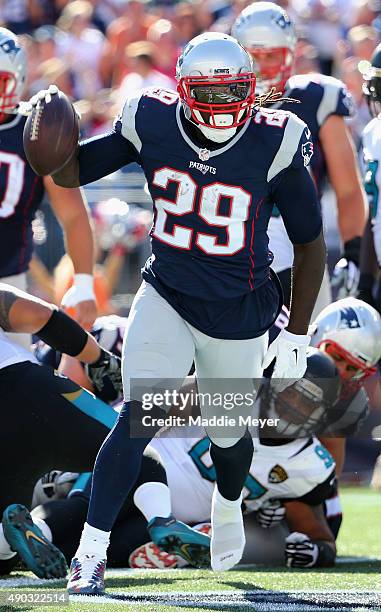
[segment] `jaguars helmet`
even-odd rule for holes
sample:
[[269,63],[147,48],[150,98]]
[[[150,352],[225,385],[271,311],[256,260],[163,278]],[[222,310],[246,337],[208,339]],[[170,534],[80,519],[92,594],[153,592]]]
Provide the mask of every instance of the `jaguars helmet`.
[[243,10],[236,19],[233,25],[231,33],[250,53],[258,66],[257,83],[257,93],[263,93],[274,87],[280,92],[284,91],[285,84],[291,74],[297,40],[294,27],[285,11],[279,6],[272,2],[255,2]]
[[381,357],[381,317],[375,309],[365,302],[353,297],[348,297],[337,301],[324,308],[313,323],[311,331],[312,335],[311,344],[321,349],[333,358],[342,378],[346,380],[358,380],[373,374],[376,370],[375,366]]
[[332,359],[320,351],[314,348],[309,348],[307,358],[307,368],[303,377],[281,392],[277,391],[271,383],[271,379],[265,381],[259,393],[260,418],[277,419],[277,427],[269,427],[260,437],[281,438],[300,438],[313,434],[317,435],[326,430],[331,418],[331,411],[340,396],[341,385],[339,373]]
[[234,135],[238,127],[244,124],[250,118],[255,99],[255,84],[256,80],[251,57],[239,43],[229,35],[215,32],[207,32],[192,39],[185,47],[177,62],[176,75],[178,83],[177,89],[183,106],[186,118],[196,125],[207,139],[217,142],[224,142]]
[[[379,44],[374,51],[370,63],[367,62],[362,70],[364,79],[363,88],[363,93],[368,105],[370,113],[374,117],[378,116],[381,112],[381,44]],[[361,69],[364,62],[359,63],[359,69]]]
[[16,108],[20,101],[25,85],[27,69],[27,62],[26,55],[17,38],[11,31],[5,28],[0,28],[0,113],[8,113],[12,111]]

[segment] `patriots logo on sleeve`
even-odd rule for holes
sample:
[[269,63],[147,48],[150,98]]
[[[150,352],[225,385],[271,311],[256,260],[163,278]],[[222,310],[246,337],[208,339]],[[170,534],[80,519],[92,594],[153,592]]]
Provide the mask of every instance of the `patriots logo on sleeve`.
[[302,144],[301,150],[304,162],[304,166],[307,167],[310,162],[313,155],[314,148],[313,147],[313,143],[310,141],[307,142]]

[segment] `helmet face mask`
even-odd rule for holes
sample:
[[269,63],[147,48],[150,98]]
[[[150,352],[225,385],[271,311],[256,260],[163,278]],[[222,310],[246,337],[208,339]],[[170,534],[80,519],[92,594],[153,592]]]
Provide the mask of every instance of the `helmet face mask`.
[[258,67],[257,78],[257,93],[263,93],[268,91],[274,87],[280,92],[284,91],[286,82],[291,76],[293,64],[293,54],[289,48],[281,47],[269,48],[255,47],[251,47],[249,51]]
[[180,97],[186,105],[195,124],[202,125],[216,129],[236,128],[247,121],[254,103],[255,95],[255,75],[251,73],[244,73],[234,76],[222,77],[218,76],[212,77],[189,76],[180,78],[178,88]]
[[265,382],[260,391],[260,417],[277,420],[275,428],[268,426],[265,431],[261,431],[261,437],[278,438],[297,438],[320,434],[326,431],[335,413],[334,408],[341,390],[341,384],[339,374],[333,360],[318,350],[309,348],[307,358],[307,370],[303,377],[279,393],[269,379]]
[[[374,51],[370,62],[360,62],[359,69],[362,72],[364,80],[363,87],[363,93],[368,105],[370,113],[373,117],[377,117],[381,112],[381,45],[378,45]],[[366,64],[363,68],[362,64]]]
[[0,28],[0,120],[4,119],[4,114],[12,112],[17,106],[20,101],[24,88],[26,77],[26,56],[24,51],[20,46],[17,38],[11,31],[4,28]]
[[207,139],[216,142],[227,142],[236,132],[237,128],[245,123],[250,119],[255,100],[255,84],[256,80],[251,57],[239,43],[229,35],[212,32],[207,32],[192,39],[185,47],[177,62],[176,75],[178,82],[177,90],[183,106],[185,117],[198,128]]
[[318,347],[332,358],[339,372],[340,376],[343,380],[363,380],[369,376],[373,375],[376,371],[376,367],[367,367],[365,363],[352,355],[341,346],[335,342],[327,339],[319,343]]
[[0,114],[8,110],[11,110],[17,106],[19,99],[16,93],[17,82],[14,74],[4,71],[0,71]]
[[324,308],[313,323],[313,332],[311,340],[312,345],[318,347],[333,358],[343,380],[360,380],[375,373],[375,366],[381,357],[381,318],[377,311],[370,305],[354,297],[349,297],[337,301]]
[[363,85],[363,93],[368,105],[369,111],[373,117],[377,117],[381,112],[381,69],[371,68],[370,73],[365,77],[365,81]]

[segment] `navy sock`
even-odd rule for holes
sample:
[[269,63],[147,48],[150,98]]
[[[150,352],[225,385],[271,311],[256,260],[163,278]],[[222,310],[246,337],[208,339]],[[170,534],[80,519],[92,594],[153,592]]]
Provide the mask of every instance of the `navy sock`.
[[219,492],[225,499],[233,501],[238,499],[240,495],[249,472],[253,455],[253,442],[250,433],[246,431],[245,436],[238,441],[234,446],[226,448],[219,447],[211,441],[210,453],[216,472],[216,480]]
[[[140,472],[142,457],[145,448],[152,438],[155,432],[150,431],[152,437],[140,438],[130,436],[130,407],[133,402],[125,402],[119,416],[118,420],[102,445],[97,456],[92,477],[92,487],[87,519],[87,523],[94,527],[104,531],[110,531],[128,494],[134,485]],[[134,401],[134,411],[138,404]]]

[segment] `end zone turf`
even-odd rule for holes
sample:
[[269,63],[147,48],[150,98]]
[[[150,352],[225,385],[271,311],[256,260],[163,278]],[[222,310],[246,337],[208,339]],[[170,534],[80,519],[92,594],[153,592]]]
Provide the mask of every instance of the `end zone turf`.
[[[328,570],[290,570],[286,568],[277,568],[246,566],[224,573],[196,570],[109,570],[106,575],[106,587],[109,595],[104,598],[71,598],[69,606],[36,606],[0,607],[0,612],[23,612],[29,610],[44,612],[114,612],[145,610],[155,612],[194,611],[231,610],[265,612],[362,612],[366,611],[381,612],[381,493],[359,489],[349,489],[343,491],[344,521],[338,544],[340,553],[347,556],[339,558],[336,567]],[[61,591],[65,588],[65,582],[40,580],[26,572],[12,575],[0,581],[0,595],[6,589],[37,591],[37,589]]]

